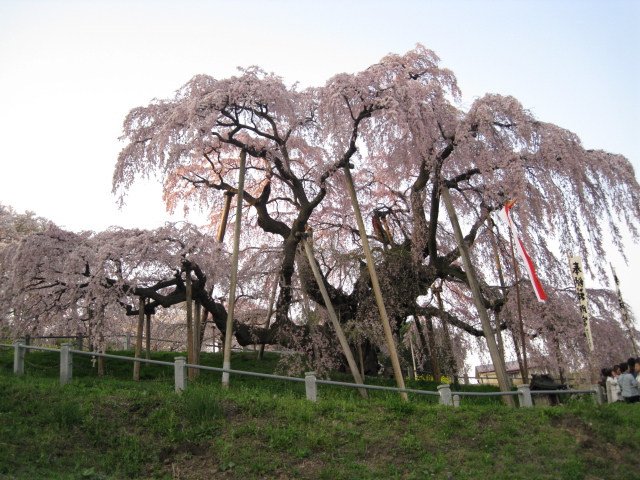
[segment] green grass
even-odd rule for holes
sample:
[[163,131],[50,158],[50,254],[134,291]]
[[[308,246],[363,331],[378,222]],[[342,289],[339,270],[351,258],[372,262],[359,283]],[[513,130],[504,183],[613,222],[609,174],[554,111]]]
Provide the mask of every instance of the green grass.
[[[12,351],[0,352],[0,479],[209,479],[295,478],[322,479],[538,479],[589,480],[615,478],[636,478],[640,467],[640,408],[636,405],[593,405],[591,398],[568,400],[563,407],[508,408],[498,400],[481,397],[463,398],[461,408],[438,406],[437,397],[411,396],[408,405],[391,392],[371,391],[369,400],[363,400],[355,389],[319,386],[319,402],[306,402],[303,384],[232,375],[230,388],[222,389],[218,373],[204,372],[180,395],[174,394],[172,367],[143,365],[143,382],[131,382],[132,363],[107,359],[105,377],[98,377],[89,357],[74,356],[74,383],[59,387],[57,354],[47,352],[29,353],[23,378],[12,374]],[[274,354],[259,362],[253,353],[237,353],[231,361],[234,369],[274,373],[278,359]],[[203,355],[203,364],[221,366],[222,360],[219,355]],[[408,382],[408,388],[435,389],[435,384]],[[153,359],[170,361],[179,354],[153,353]],[[367,378],[367,382],[393,386],[393,381]],[[332,373],[332,379],[346,381],[346,376]]]

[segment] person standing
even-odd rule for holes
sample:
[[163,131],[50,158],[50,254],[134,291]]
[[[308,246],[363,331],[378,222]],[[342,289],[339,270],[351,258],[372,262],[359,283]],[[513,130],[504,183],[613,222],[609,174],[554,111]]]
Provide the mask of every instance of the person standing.
[[606,379],[606,389],[607,399],[608,403],[614,403],[620,400],[619,395],[619,389],[617,380],[614,374],[611,369],[603,369],[603,373]]
[[640,392],[638,389],[638,383],[633,376],[631,367],[626,363],[621,363],[620,368],[623,373],[618,378],[618,383],[620,387],[622,397],[626,403],[634,403],[640,401]]

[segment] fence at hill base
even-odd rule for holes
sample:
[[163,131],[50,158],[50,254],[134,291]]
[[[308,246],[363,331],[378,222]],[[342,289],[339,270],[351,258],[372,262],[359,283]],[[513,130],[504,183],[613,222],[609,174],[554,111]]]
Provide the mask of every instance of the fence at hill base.
[[378,390],[439,397],[439,405],[458,407],[462,397],[485,397],[511,395],[517,397],[520,407],[532,407],[534,403],[532,397],[538,395],[591,394],[595,405],[605,404],[602,389],[596,384],[591,389],[579,390],[541,390],[531,391],[530,385],[519,385],[516,391],[502,392],[472,392],[452,391],[449,383],[437,386],[438,392],[424,390],[404,389],[374,385],[366,385],[318,379],[315,372],[307,372],[304,378],[273,375],[198,365],[186,364],[186,357],[175,357],[174,362],[169,362],[128,357],[95,352],[89,352],[72,349],[72,343],[63,343],[59,349],[26,345],[25,340],[19,339],[13,344],[0,344],[0,347],[14,348],[14,357],[13,370],[15,375],[20,376],[25,375],[25,354],[28,350],[56,352],[60,354],[60,385],[71,384],[73,377],[73,355],[83,355],[174,367],[174,389],[177,394],[187,389],[188,368],[224,373],[257,377],[268,379],[304,383],[307,400],[314,402],[319,400],[318,385],[329,385],[350,388],[364,388],[370,390]]

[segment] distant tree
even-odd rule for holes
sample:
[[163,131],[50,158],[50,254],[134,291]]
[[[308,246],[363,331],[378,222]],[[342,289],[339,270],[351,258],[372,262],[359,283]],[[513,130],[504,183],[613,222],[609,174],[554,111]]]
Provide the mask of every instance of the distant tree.
[[226,255],[216,243],[189,224],[168,224],[163,227],[150,231],[115,228],[96,234],[90,232],[72,233],[51,225],[46,230],[25,235],[20,241],[4,247],[0,253],[0,268],[5,274],[0,302],[5,310],[5,325],[18,334],[51,333],[65,334],[74,333],[82,326],[101,336],[107,329],[113,333],[121,333],[113,327],[127,315],[136,315],[140,296],[149,300],[145,307],[146,313],[154,313],[159,306],[168,307],[185,301],[184,275],[191,271],[197,272],[198,280],[195,284],[198,293],[207,291],[210,299],[211,289],[207,289],[205,270],[219,290],[225,288],[228,263]]
[[43,217],[37,217],[35,212],[27,211],[21,214],[16,211],[13,207],[4,205],[0,202],[0,247],[20,239],[21,237],[30,233],[44,230],[51,222]]

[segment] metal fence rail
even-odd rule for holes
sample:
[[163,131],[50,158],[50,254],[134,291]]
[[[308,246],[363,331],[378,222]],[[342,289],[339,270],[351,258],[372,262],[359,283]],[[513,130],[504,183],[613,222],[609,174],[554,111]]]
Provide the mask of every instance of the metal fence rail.
[[531,391],[528,385],[519,385],[517,391],[501,392],[476,392],[452,391],[449,384],[438,385],[438,392],[412,389],[401,389],[390,387],[323,380],[317,379],[315,372],[307,372],[303,378],[274,375],[198,365],[186,364],[186,357],[175,357],[174,362],[151,360],[94,352],[89,352],[72,349],[72,343],[64,343],[59,349],[26,345],[24,340],[20,339],[14,344],[0,344],[0,347],[6,347],[14,349],[14,375],[24,375],[24,356],[27,350],[53,351],[60,354],[60,384],[65,385],[71,383],[73,376],[73,355],[84,355],[174,367],[175,392],[179,393],[187,388],[187,369],[192,368],[201,370],[257,377],[275,380],[305,382],[306,398],[310,401],[318,401],[317,385],[328,385],[351,388],[397,392],[403,392],[421,395],[438,396],[440,405],[459,406],[461,397],[476,397],[517,396],[521,407],[533,407],[532,395],[555,394],[592,394],[595,404],[604,404],[602,391],[598,385],[588,390],[545,390]]

